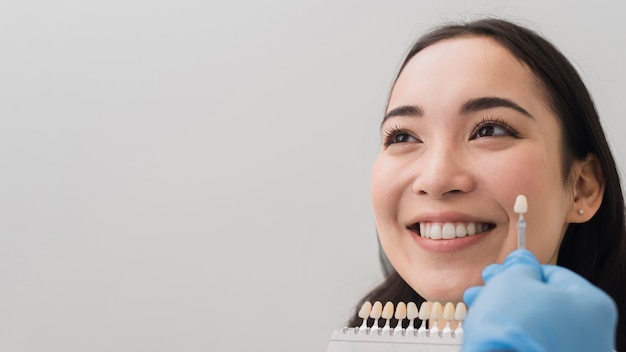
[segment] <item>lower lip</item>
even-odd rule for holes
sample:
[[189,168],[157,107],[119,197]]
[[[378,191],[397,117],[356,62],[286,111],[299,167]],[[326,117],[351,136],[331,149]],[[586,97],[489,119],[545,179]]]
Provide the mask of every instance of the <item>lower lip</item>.
[[412,231],[410,231],[413,238],[419,246],[425,250],[430,252],[447,253],[459,251],[469,247],[484,239],[491,230],[489,230],[479,234],[460,237],[452,239],[443,239],[435,240],[422,237],[418,234]]

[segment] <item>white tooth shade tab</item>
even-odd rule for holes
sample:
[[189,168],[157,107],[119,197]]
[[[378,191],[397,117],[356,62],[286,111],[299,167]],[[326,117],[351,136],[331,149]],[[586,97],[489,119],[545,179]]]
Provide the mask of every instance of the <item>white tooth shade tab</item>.
[[444,307],[443,312],[443,319],[447,321],[454,320],[455,316],[455,307],[453,303],[451,302],[447,302]]
[[421,306],[420,306],[418,318],[421,320],[426,320],[430,318],[430,316],[431,306],[429,302],[422,302]]
[[368,301],[364,302],[360,309],[358,313],[358,316],[363,319],[367,319],[369,316],[371,312],[372,308],[372,303]]
[[[407,305],[403,302],[398,302],[394,315],[394,317],[398,320],[402,320],[406,318],[407,318]],[[417,313],[416,312],[415,317],[417,317]],[[414,302],[412,306],[415,306]],[[415,309],[417,309],[416,306]]]
[[418,309],[415,303],[413,302],[409,302],[407,305],[407,319],[412,320],[416,318],[418,318]]
[[371,312],[372,306],[371,302],[367,301],[365,301],[361,307],[358,313],[359,318],[363,319],[362,324],[359,328],[359,330],[364,330],[368,328],[367,325],[367,321]]
[[381,301],[377,301],[372,305],[372,309],[370,313],[370,317],[374,319],[373,326],[372,324],[371,330],[378,330],[379,328],[378,321],[380,318],[382,314],[382,309],[383,307]]
[[519,214],[522,213],[526,213],[528,209],[527,198],[523,195],[518,195],[515,201],[514,206],[514,212]]
[[382,314],[382,309],[383,307],[381,302],[380,301],[376,301],[372,306],[371,312],[370,313],[370,317],[376,319],[380,318]]
[[[467,309],[464,303],[461,302],[456,304],[449,302],[443,304],[439,302],[422,302],[419,310],[414,302],[405,303],[399,301],[394,308],[394,304],[388,300],[384,305],[379,301],[375,301],[373,305],[369,302],[364,302],[358,314],[360,318],[364,319],[364,323],[361,327],[345,329],[352,329],[357,333],[367,330],[368,332],[377,331],[377,334],[395,335],[404,336],[408,334],[413,334],[417,336],[429,337],[434,336],[446,336],[451,337],[460,336],[463,330],[461,325],[467,313]],[[378,320],[382,318],[386,320],[384,327],[378,328]],[[394,317],[397,321],[394,328],[390,328],[390,321]],[[437,325],[436,320],[441,323],[445,323],[445,327],[441,331]],[[375,320],[369,327],[365,325],[369,317]],[[429,330],[426,326],[429,320],[436,322]],[[420,328],[416,330],[417,325],[416,318],[422,321]],[[408,320],[408,324],[403,324],[404,320]],[[407,325],[407,328],[402,328],[403,325]],[[456,325],[455,329],[450,328]]]
[[385,304],[382,311],[382,318],[386,319],[390,319],[393,317],[394,313],[394,306],[392,302],[389,301],[385,303]]
[[487,231],[492,227],[489,224],[483,223],[468,222],[464,223],[460,222],[446,222],[442,223],[436,222],[419,223],[419,233],[421,237],[437,240],[442,240],[458,238],[478,234]]
[[394,313],[394,306],[392,302],[389,301],[385,303],[385,304],[382,311],[382,318],[385,319],[385,324],[383,328],[383,331],[387,331],[391,329],[390,324],[390,319],[393,317]]
[[402,330],[402,322],[406,317],[407,319],[407,307],[405,303],[403,302],[398,302],[395,310],[394,317],[397,321],[397,324],[395,328],[394,327],[394,332],[401,332]]
[[462,302],[458,302],[454,311],[454,320],[460,321],[464,321],[466,318],[467,313],[467,309],[466,305]]
[[439,302],[434,302],[431,307],[431,311],[430,316],[431,319],[435,319],[437,320],[442,318],[443,316],[443,307],[441,303]]

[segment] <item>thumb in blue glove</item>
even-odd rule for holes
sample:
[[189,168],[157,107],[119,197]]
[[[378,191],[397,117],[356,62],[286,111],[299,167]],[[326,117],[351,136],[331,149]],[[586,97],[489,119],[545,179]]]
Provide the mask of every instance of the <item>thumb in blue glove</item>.
[[565,268],[549,265],[540,265],[535,256],[527,250],[516,250],[507,257],[503,265],[489,265],[483,272],[485,286],[469,288],[463,298],[470,308],[465,325],[463,351],[469,352],[503,350],[552,352],[557,351],[613,351],[617,316],[615,304],[608,295],[578,275]]

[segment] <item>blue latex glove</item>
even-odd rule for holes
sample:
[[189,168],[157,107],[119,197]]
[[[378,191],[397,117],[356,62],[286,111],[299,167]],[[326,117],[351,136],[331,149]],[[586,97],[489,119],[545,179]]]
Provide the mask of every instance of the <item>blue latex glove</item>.
[[502,265],[495,264],[487,267],[483,272],[485,286],[469,288],[464,295],[464,300],[469,307],[467,319],[464,325],[463,352],[493,351],[554,352],[597,351],[604,352],[613,351],[614,347],[617,312],[615,304],[607,294],[570,270],[552,265],[540,265],[535,256],[527,250],[516,250],[510,254]]

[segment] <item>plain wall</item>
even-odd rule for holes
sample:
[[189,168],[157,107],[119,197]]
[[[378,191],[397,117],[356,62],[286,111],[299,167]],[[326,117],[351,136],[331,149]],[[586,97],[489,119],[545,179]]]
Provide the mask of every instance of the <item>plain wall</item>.
[[594,97],[621,167],[626,160],[626,123],[623,117],[626,98],[626,26],[623,2],[613,1],[347,1],[149,1],[145,0],[71,1],[2,1],[0,16],[0,351],[323,351],[333,329],[344,324],[357,300],[381,278],[369,190],[370,168],[379,147],[378,128],[390,84],[409,45],[423,31],[444,21],[476,18],[481,15],[503,16],[534,28],[558,45],[580,70]]

